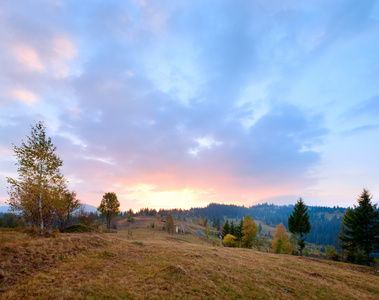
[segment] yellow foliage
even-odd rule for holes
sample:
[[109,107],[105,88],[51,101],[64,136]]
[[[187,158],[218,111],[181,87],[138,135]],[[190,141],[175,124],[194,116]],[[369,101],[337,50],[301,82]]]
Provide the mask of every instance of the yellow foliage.
[[242,236],[241,243],[243,247],[250,248],[253,246],[253,242],[259,230],[259,228],[251,217],[250,215],[247,215],[244,220],[242,230]]
[[222,241],[223,244],[228,247],[235,247],[236,245],[236,237],[230,234],[227,234]]
[[291,243],[285,227],[282,222],[281,223],[277,225],[276,230],[272,243],[272,248],[274,252],[291,254],[293,250],[293,246]]

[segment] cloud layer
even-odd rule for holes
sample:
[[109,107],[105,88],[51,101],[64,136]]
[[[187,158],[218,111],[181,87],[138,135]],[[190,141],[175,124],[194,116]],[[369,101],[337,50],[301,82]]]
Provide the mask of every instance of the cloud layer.
[[[83,201],[97,206],[104,192],[115,191],[119,196],[123,209],[145,207],[188,207],[207,204],[212,201],[250,205],[257,201],[283,199],[291,195],[303,196],[318,205],[350,205],[364,185],[375,193],[374,179],[379,177],[371,164],[378,160],[370,148],[377,147],[378,125],[374,112],[378,107],[379,88],[374,84],[379,71],[378,51],[379,7],[372,2],[320,2],[316,4],[296,4],[292,1],[237,3],[233,1],[194,1],[181,3],[162,1],[116,1],[86,5],[73,1],[45,1],[19,3],[9,2],[0,6],[0,44],[5,51],[0,55],[0,124],[1,128],[0,161],[2,176],[16,176],[11,153],[11,143],[19,144],[35,121],[44,120],[65,164],[64,173]],[[357,174],[357,141],[368,144],[363,147],[363,172]],[[6,179],[0,183],[2,199],[6,199]],[[345,169],[343,177],[336,169]]]

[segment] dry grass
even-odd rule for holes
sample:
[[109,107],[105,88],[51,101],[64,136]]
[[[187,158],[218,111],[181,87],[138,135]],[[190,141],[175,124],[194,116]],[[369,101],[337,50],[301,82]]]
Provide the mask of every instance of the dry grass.
[[[20,232],[4,231],[0,232],[0,248],[3,268],[3,255],[4,253],[13,266],[12,258],[18,265],[10,268],[8,263],[4,264],[7,268],[2,284],[0,298],[8,299],[27,298],[50,299],[229,299],[241,298],[252,299],[379,299],[379,277],[376,269],[322,260],[258,252],[253,250],[213,247],[191,234],[181,235],[170,235],[159,230],[149,229],[141,222],[142,228],[134,228],[132,237],[128,236],[126,231],[121,231],[117,234],[63,234],[57,238],[32,238]],[[19,269],[34,264],[30,271],[24,273]],[[19,249],[10,255],[10,248]],[[69,254],[64,258],[59,257],[63,253]],[[41,263],[47,259],[49,263]]]

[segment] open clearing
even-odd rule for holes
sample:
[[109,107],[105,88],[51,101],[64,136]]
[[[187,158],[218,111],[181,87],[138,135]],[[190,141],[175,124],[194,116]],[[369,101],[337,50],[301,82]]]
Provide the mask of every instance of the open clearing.
[[[131,235],[127,228],[115,234],[63,234],[55,238],[45,238],[33,237],[22,231],[0,230],[0,298],[5,299],[139,299],[236,299],[379,299],[379,269],[310,258],[259,252],[254,250],[213,246],[196,235],[197,225],[187,225],[186,234],[176,234],[170,235],[160,229],[162,225],[158,218],[137,218]],[[154,229],[147,228],[152,222],[156,223]]]

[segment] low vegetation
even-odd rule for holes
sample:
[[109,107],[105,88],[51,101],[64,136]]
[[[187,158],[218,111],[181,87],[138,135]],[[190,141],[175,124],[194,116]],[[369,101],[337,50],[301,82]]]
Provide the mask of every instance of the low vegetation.
[[318,259],[280,254],[260,252],[253,249],[221,247],[197,234],[199,225],[186,223],[185,234],[170,234],[163,230],[164,223],[157,217],[136,217],[133,225],[120,223],[118,227],[128,227],[114,234],[90,233],[63,233],[47,238],[31,235],[24,230],[0,229],[0,298],[7,299],[151,299],[233,299],[237,298],[282,299],[379,299],[379,272],[375,268]]

